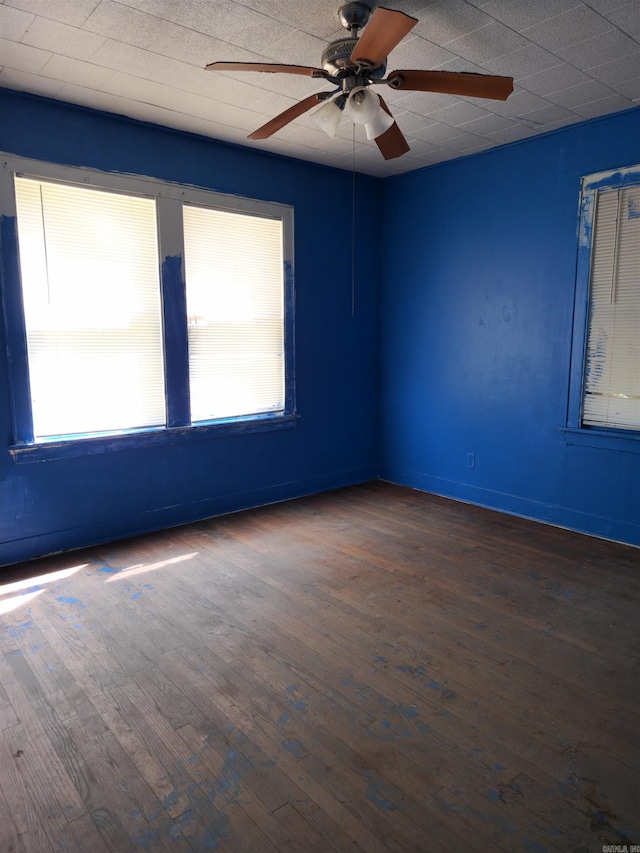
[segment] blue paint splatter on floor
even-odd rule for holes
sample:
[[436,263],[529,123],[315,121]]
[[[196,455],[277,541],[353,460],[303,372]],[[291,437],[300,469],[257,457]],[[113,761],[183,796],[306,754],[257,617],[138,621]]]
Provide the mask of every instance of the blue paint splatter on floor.
[[66,604],[72,605],[81,603],[79,599],[72,596],[58,596],[56,601]]
[[178,803],[180,796],[177,791],[174,790],[164,797],[163,802],[164,807],[168,811],[172,808]]
[[241,784],[241,778],[237,768],[238,754],[234,749],[227,750],[220,775],[215,781],[215,786],[218,792],[222,794],[229,800],[233,801],[239,796]]
[[285,689],[288,693],[292,693],[293,692],[298,688],[298,684],[289,684],[291,685],[287,685]]
[[547,847],[529,839],[524,839],[523,844],[523,849],[529,853],[548,853],[548,849]]
[[282,746],[289,752],[298,760],[306,756],[308,753],[298,741],[283,741]]
[[106,565],[99,568],[98,571],[102,573],[116,573],[120,570],[114,568]]
[[289,716],[289,712],[286,712],[286,711],[281,714],[279,719],[278,720],[278,725],[283,726],[288,722]]
[[365,771],[365,777],[368,783],[365,792],[366,799],[373,804],[387,811],[396,811],[397,807],[378,790],[382,787],[382,783],[374,777],[370,771]]
[[505,767],[500,764],[501,763],[496,762],[495,764],[494,762],[494,769],[495,769],[500,772],[504,771],[507,769]]
[[487,796],[490,801],[495,802],[499,802],[500,800],[500,796],[498,792],[492,789],[491,789],[487,791]]
[[214,850],[218,849],[220,840],[227,836],[227,832],[222,833],[219,827],[212,827],[204,832],[202,839],[204,847],[209,850]]
[[444,686],[448,682],[444,681],[444,685],[429,676],[422,665],[415,667],[404,665],[397,665],[396,670],[400,672],[406,673],[418,679],[423,684],[431,689],[442,693],[442,696],[447,699],[452,699],[456,697],[456,693]]
[[572,595],[566,590],[560,587],[559,583],[553,583],[547,585],[544,587],[545,591],[549,592],[555,600],[559,600],[559,598],[566,600],[572,600]]
[[144,828],[139,835],[132,834],[131,837],[132,841],[140,848],[150,848],[152,844],[155,847],[158,837],[155,832],[148,828]]
[[455,698],[456,694],[454,691],[450,690],[445,687],[440,683],[434,679],[430,679],[427,686],[431,689],[441,692],[444,697],[449,699],[451,698]]
[[132,601],[138,598],[142,595],[142,591],[138,591],[130,597]]
[[23,639],[26,631],[32,628],[33,624],[30,620],[15,627],[8,628],[7,631],[8,636],[13,639]]

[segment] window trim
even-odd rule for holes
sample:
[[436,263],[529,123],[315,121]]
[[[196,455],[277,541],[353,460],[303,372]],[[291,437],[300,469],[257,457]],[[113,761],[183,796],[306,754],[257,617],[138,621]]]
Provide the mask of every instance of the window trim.
[[597,204],[597,192],[602,189],[613,190],[640,183],[640,164],[627,167],[595,173],[582,178],[578,216],[578,253],[577,257],[569,386],[566,425],[560,428],[567,444],[640,452],[640,431],[611,427],[586,425],[582,423],[589,314],[593,227]]
[[[295,427],[298,417],[295,406],[295,368],[293,207],[284,204],[219,193],[202,187],[174,183],[150,177],[67,166],[0,153],[0,247],[2,251],[0,279],[10,375],[12,442],[9,449],[15,462],[42,461],[187,440],[194,441],[232,435]],[[30,398],[27,341],[20,276],[14,174],[148,197],[156,198],[159,251],[159,269],[165,380],[166,426],[100,433],[81,434],[34,440]],[[258,215],[281,220],[283,224],[284,338],[285,401],[283,412],[240,416],[190,424],[186,294],[182,216],[183,201],[232,212]]]

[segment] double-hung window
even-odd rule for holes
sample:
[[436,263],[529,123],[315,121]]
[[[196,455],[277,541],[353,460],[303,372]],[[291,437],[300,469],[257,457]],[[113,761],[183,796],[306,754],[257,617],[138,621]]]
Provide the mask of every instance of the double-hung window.
[[583,180],[581,206],[572,379],[570,402],[570,427],[588,430],[606,430],[631,436],[640,430],[640,166],[591,176]]
[[15,223],[15,230],[3,228],[3,285],[7,330],[13,374],[15,447],[135,433],[159,433],[176,428],[219,429],[275,428],[293,420],[292,210],[287,206],[238,198],[143,178],[100,173],[6,158],[1,175],[0,199],[5,222]]

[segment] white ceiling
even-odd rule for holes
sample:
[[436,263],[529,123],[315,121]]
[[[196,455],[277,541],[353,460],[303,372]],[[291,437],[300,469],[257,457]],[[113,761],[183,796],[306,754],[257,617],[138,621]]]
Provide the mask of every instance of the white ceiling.
[[[0,86],[34,93],[305,160],[351,169],[354,154],[353,125],[344,119],[333,141],[317,128],[309,112],[266,141],[248,142],[248,134],[302,98],[329,87],[324,81],[284,74],[204,72],[203,65],[214,60],[271,61],[318,66],[326,43],[347,33],[338,24],[337,11],[343,0],[0,0]],[[358,127],[355,142],[355,169],[378,177],[404,172],[532,136],[590,118],[640,105],[640,0],[389,0],[380,4],[418,17],[419,23],[389,57],[388,70],[408,68],[466,71],[513,76],[516,90],[506,102],[424,93],[398,92],[385,88],[384,95],[412,149],[402,157],[386,163]]]

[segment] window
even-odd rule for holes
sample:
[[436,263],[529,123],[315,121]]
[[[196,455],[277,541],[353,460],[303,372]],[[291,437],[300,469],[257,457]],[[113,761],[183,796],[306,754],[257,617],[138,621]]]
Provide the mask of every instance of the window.
[[581,205],[580,236],[574,336],[574,360],[570,414],[573,418],[572,426],[582,429],[600,429],[626,431],[640,431],[640,167],[589,176],[584,180]]
[[185,248],[189,365],[192,421],[196,422],[239,415],[283,410],[284,402],[284,342],[282,269],[282,225],[279,221],[186,204],[183,209]]
[[110,175],[14,159],[4,161],[0,199],[3,214],[10,213],[17,226],[10,242],[3,234],[3,283],[11,363],[17,367],[13,380],[15,445],[35,445],[140,432],[149,434],[193,426],[195,432],[224,428],[274,428],[293,419],[292,210],[286,206],[231,197],[143,178]]
[[159,273],[154,200],[21,177],[15,179],[22,291],[27,342],[34,438],[39,439],[59,435],[119,430],[162,425],[166,422]]

